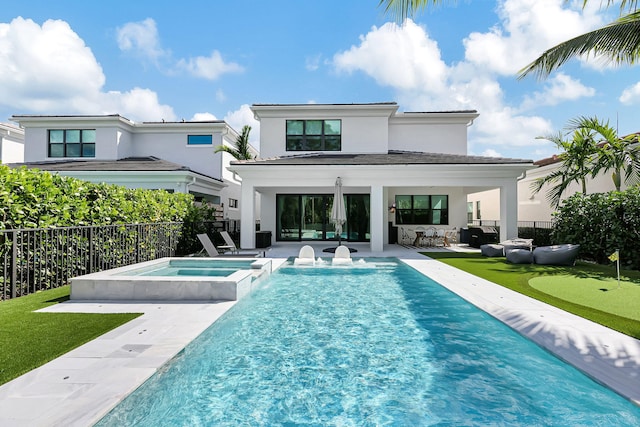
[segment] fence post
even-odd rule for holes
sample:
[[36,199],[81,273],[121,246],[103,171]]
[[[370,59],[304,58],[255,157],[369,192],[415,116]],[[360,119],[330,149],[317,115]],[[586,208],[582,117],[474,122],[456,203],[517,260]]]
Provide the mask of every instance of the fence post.
[[89,250],[89,272],[87,273],[93,273],[94,271],[94,252],[93,235],[93,231],[94,227],[90,225],[89,230],[88,240]]
[[16,298],[17,270],[17,236],[18,230],[14,230],[12,233],[12,239],[11,262],[11,277],[10,286],[11,298]]

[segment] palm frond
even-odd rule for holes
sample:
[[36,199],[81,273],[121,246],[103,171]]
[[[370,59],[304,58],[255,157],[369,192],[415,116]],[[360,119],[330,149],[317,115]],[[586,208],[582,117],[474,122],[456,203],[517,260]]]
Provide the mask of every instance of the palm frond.
[[408,18],[414,16],[419,12],[429,7],[430,5],[437,6],[448,0],[379,0],[379,6],[384,6],[385,13],[392,15],[396,21],[402,23]]
[[618,64],[635,64],[640,57],[640,11],[636,10],[601,28],[576,37],[547,50],[538,58],[518,72],[518,80],[530,74],[535,74],[540,79],[544,78],[572,58],[591,55],[600,57],[611,63]]

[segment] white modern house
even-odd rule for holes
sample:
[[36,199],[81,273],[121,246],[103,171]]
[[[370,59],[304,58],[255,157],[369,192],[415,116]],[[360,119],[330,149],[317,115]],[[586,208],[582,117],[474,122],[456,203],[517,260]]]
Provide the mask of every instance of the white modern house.
[[240,220],[240,183],[227,168],[232,158],[228,153],[214,153],[215,146],[224,144],[232,146],[239,134],[224,121],[180,122],[134,122],[116,114],[93,116],[61,116],[15,115],[10,118],[19,124],[24,133],[24,157],[13,162],[35,168],[74,177],[92,182],[103,182],[121,185],[131,188],[162,189],[174,192],[190,193],[200,200],[224,206],[224,218]]
[[0,123],[0,163],[18,163],[24,161],[24,130],[18,127],[8,124]]
[[[334,228],[329,219],[336,179],[341,177],[347,216],[342,238],[348,241],[369,241],[372,251],[382,251],[389,238],[389,230],[396,226],[414,228],[431,225],[441,228],[461,228],[467,224],[467,194],[495,189],[499,192],[500,240],[517,237],[518,181],[533,164],[532,160],[468,156],[467,151],[467,129],[479,115],[476,111],[416,112],[399,112],[397,103],[331,104],[253,104],[252,109],[261,129],[260,138],[261,158],[248,161],[232,161],[229,169],[240,177],[242,182],[241,243],[242,248],[255,248],[254,221],[259,218],[262,230],[272,231],[276,241],[312,241],[335,240]],[[255,193],[260,195],[260,216],[256,214]]]

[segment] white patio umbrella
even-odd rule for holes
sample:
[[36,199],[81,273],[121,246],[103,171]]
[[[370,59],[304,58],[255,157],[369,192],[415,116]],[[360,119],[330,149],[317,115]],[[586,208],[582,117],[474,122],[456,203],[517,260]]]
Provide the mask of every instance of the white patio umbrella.
[[335,225],[335,231],[338,237],[338,245],[342,244],[341,243],[341,237],[343,224],[346,222],[346,215],[343,197],[342,188],[342,182],[340,177],[337,177],[334,188],[334,196],[333,205],[331,211],[330,221]]

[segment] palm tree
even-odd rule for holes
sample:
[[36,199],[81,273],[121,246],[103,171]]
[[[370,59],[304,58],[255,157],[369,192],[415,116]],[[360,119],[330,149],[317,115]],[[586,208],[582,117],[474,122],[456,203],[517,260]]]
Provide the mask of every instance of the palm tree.
[[[628,14],[601,28],[566,41],[546,51],[538,58],[524,68],[519,73],[519,79],[534,72],[542,79],[573,57],[592,54],[601,57],[617,64],[633,64],[640,59],[640,12],[637,8],[637,0],[620,0],[620,6],[621,13],[627,10]],[[430,5],[438,6],[446,0],[380,0],[378,5],[385,5],[385,12],[390,12],[401,22],[422,9],[426,9]],[[606,0],[605,8],[617,2],[617,0]],[[584,8],[589,0],[583,0]]]
[[587,177],[593,173],[593,165],[597,158],[597,146],[594,138],[595,132],[588,129],[575,129],[572,133],[572,140],[565,140],[561,132],[555,135],[540,137],[537,139],[545,139],[554,143],[563,152],[558,156],[561,160],[561,164],[559,168],[547,175],[536,180],[531,184],[531,188],[534,194],[538,193],[545,184],[554,184],[547,192],[546,196],[551,205],[557,208],[559,205],[563,194],[572,182],[580,183],[583,195],[587,193],[586,182]]
[[638,142],[638,135],[634,134],[623,137],[619,137],[616,129],[611,126],[608,121],[604,122],[600,122],[597,117],[592,118],[580,117],[569,122],[569,129],[582,130],[595,133],[599,138],[597,142],[598,146],[597,158],[593,166],[593,170],[592,175],[595,176],[599,173],[612,171],[612,178],[616,191],[620,191],[624,175],[624,182],[628,185],[636,185],[640,183],[640,149],[637,144]]
[[249,134],[251,130],[251,126],[245,125],[242,129],[240,135],[236,139],[235,144],[235,148],[225,145],[218,145],[215,149],[215,153],[222,152],[226,152],[232,155],[235,159],[240,160],[249,160],[253,159],[253,155],[251,154],[249,140]]

